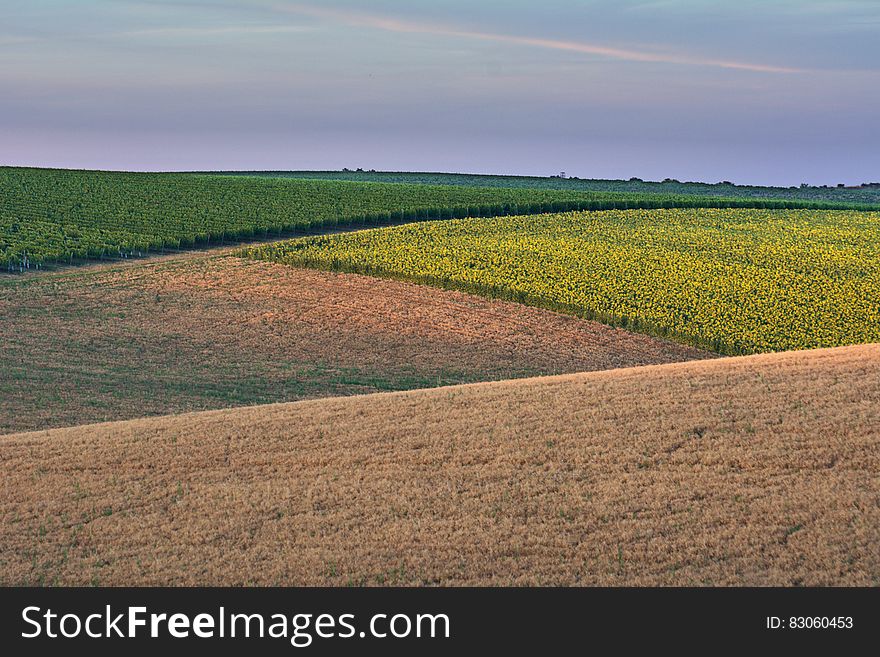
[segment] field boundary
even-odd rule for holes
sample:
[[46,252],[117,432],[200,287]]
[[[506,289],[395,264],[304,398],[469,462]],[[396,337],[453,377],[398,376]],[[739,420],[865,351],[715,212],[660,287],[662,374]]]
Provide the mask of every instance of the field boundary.
[[[851,344],[871,336],[877,288],[872,283],[871,247],[857,245],[874,234],[878,215],[873,213],[750,210],[691,209],[647,211],[608,211],[607,217],[638,219],[632,228],[640,240],[656,238],[656,254],[649,259],[651,278],[642,277],[641,264],[622,253],[630,233],[620,227],[605,230],[604,214],[562,213],[553,217],[525,216],[489,223],[477,219],[394,230],[388,233],[348,238],[312,238],[245,249],[233,255],[278,262],[292,266],[386,278],[516,302],[731,356],[786,349]],[[740,253],[717,234],[717,217],[749,215],[755,243],[748,242],[758,255]],[[602,274],[579,273],[579,260],[567,252],[558,259],[552,253],[565,250],[558,240],[583,237],[583,245],[598,245],[594,256]],[[835,296],[808,295],[796,302],[789,289],[813,276],[828,280]],[[680,229],[676,216],[705,216],[706,226],[694,224],[694,238],[667,239]],[[853,222],[838,248],[818,248],[843,216]],[[673,280],[674,293],[681,295],[684,311],[671,310],[662,300],[666,291],[654,283]],[[764,244],[777,243],[797,227],[806,232],[785,238],[785,248],[774,249],[772,257],[764,253]],[[523,247],[537,225],[540,249]],[[784,321],[767,321],[768,308],[786,312]],[[751,302],[741,295],[756,291],[759,281],[764,295]],[[577,258],[589,258],[588,246],[577,246]],[[714,322],[721,316],[739,319],[721,326]],[[803,331],[785,323],[799,317]],[[714,271],[712,280],[704,279],[698,271]],[[558,294],[551,289],[556,282],[566,289]],[[708,295],[711,304],[704,307],[701,295]],[[638,285],[648,286],[652,295],[648,297]],[[814,254],[832,252],[825,261]],[[617,291],[625,301],[611,302]],[[553,273],[543,277],[543,268],[550,267]],[[675,278],[687,270],[689,279]],[[586,292],[572,291],[580,284]],[[497,274],[511,271],[510,278]],[[693,285],[696,292],[684,293]]]
[[250,244],[279,242],[298,238],[431,221],[472,218],[487,218],[550,214],[566,212],[593,212],[613,210],[643,209],[648,210],[671,209],[767,209],[771,210],[800,209],[861,211],[867,212],[880,211],[880,206],[863,206],[855,204],[781,200],[773,199],[729,199],[705,197],[681,199],[642,199],[555,201],[525,204],[514,203],[415,208],[415,209],[341,216],[306,224],[296,223],[276,229],[267,226],[263,229],[246,228],[239,231],[224,231],[219,234],[207,233],[137,250],[128,250],[121,247],[116,251],[105,249],[88,256],[72,255],[62,258],[33,262],[27,255],[7,257],[5,269],[0,269],[0,275],[73,267],[96,262],[115,262],[190,251],[209,250],[220,247],[238,247]]
[[[667,327],[641,318],[600,312],[588,307],[558,302],[512,289],[506,286],[457,281],[428,275],[413,275],[343,260],[324,261],[287,256],[282,264],[338,273],[348,273],[423,285],[495,299],[510,301],[545,310],[552,311],[658,338],[670,340],[725,356],[748,356],[757,354],[738,345],[729,344],[719,339],[706,340],[694,335],[672,330]],[[262,258],[247,249],[233,254],[239,257],[275,262],[270,258]]]
[[124,419],[87,422],[81,424],[15,431],[0,434],[0,442],[24,438],[45,439],[48,434],[88,428],[112,427],[141,422],[158,423],[172,419],[227,416],[245,412],[336,404],[360,403],[357,400],[407,398],[435,395],[450,391],[462,391],[510,387],[527,387],[534,384],[553,384],[574,381],[582,382],[615,378],[637,378],[644,374],[673,374],[699,369],[710,373],[717,369],[723,371],[735,367],[789,360],[819,360],[842,354],[877,351],[880,357],[880,343],[861,343],[834,347],[745,354],[737,356],[634,365],[609,369],[568,372],[493,380],[483,380],[429,387],[394,390],[384,390],[356,395],[339,395],[180,412],[140,416]]

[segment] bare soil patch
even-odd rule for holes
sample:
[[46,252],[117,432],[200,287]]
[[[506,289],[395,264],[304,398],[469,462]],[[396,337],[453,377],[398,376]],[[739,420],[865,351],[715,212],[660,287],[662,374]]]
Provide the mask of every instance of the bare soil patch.
[[283,584],[520,585],[878,585],[880,573],[880,345],[713,360],[427,390],[299,402],[62,429],[0,437],[0,584]]
[[188,254],[166,258],[0,280],[0,433],[181,412],[322,397],[678,361],[712,356],[699,350],[520,305],[408,284],[352,275],[303,270],[217,254]]

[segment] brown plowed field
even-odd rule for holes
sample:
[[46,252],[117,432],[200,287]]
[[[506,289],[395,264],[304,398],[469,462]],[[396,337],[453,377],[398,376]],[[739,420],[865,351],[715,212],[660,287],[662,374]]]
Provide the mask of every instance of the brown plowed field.
[[711,356],[699,350],[512,303],[367,277],[295,269],[282,265],[209,254],[188,254],[175,257],[0,280],[0,433],[181,412],[342,395],[687,360]]
[[880,576],[880,345],[713,360],[408,392],[308,401],[72,428],[0,437],[0,584],[323,584],[840,585],[878,585]]

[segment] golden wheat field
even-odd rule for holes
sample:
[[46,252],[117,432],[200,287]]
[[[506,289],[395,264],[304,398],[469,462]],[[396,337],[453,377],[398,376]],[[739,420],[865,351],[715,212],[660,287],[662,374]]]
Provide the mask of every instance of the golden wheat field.
[[462,585],[469,584],[612,585],[879,585],[880,567],[880,345],[860,346],[731,358],[405,392],[279,404],[8,435],[0,438],[0,574],[3,584],[197,584]]
[[341,235],[320,236],[251,248],[246,255],[297,265],[399,278],[557,309],[642,332],[671,337],[729,355],[837,346],[880,341],[880,213],[855,211],[730,209],[704,209],[620,210],[429,222]]

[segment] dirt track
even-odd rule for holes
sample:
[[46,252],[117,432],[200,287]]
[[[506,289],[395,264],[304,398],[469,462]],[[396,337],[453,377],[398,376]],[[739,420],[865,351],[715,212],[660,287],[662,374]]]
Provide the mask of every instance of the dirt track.
[[440,389],[299,402],[0,437],[0,510],[0,584],[359,584],[802,585],[880,585],[880,345],[715,360]]

